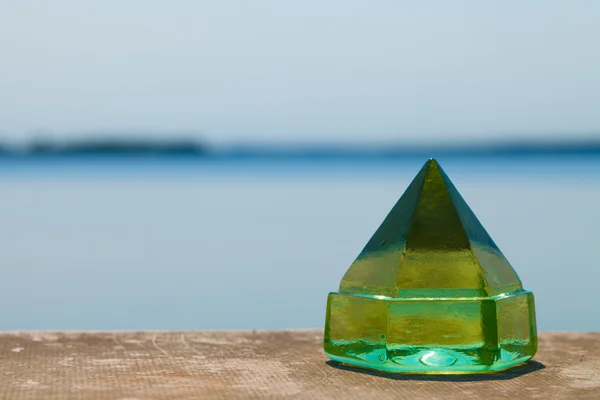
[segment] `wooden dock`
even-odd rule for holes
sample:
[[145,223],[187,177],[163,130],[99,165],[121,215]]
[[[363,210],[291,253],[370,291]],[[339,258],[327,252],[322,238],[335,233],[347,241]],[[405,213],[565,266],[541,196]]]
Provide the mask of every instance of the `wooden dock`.
[[495,375],[432,376],[418,375],[387,375],[344,367],[329,361],[322,352],[322,332],[317,330],[295,330],[291,331],[168,332],[29,332],[0,334],[0,398],[24,400],[105,399],[123,400],[174,399],[402,399],[555,399],[600,399],[600,333],[544,333],[540,335],[539,351],[534,360],[523,366]]

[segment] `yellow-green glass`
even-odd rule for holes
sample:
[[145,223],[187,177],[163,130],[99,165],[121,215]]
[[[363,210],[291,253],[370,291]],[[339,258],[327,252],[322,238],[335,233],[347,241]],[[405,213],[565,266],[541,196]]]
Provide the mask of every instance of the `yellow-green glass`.
[[330,293],[328,298],[324,346],[326,354],[335,361],[388,372],[445,374],[460,373],[487,373],[501,371],[529,360],[536,353],[537,343],[533,294],[523,289],[520,279],[436,161],[431,159],[420,171],[343,277],[338,292]]

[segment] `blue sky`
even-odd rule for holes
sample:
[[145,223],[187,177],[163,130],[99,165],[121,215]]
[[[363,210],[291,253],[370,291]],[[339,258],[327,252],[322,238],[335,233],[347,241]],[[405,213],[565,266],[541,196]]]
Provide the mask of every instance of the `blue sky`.
[[600,22],[600,2],[594,1],[383,1],[188,1],[66,0],[21,2],[0,0],[0,136],[16,140],[38,135],[75,136],[98,132],[126,132],[137,135],[195,132],[219,144],[235,141],[273,141],[282,143],[312,141],[382,142],[390,140],[427,141],[505,137],[560,138],[566,133],[579,137],[597,136],[600,131]]

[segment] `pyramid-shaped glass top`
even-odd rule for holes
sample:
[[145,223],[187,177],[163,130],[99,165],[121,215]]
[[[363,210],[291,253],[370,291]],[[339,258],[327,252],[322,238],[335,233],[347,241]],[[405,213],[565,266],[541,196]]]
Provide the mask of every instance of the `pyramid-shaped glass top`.
[[393,372],[460,373],[495,372],[521,363],[533,356],[537,345],[533,295],[524,290],[516,273],[437,162],[431,158],[423,167],[347,271],[340,284],[339,292],[330,294],[328,303],[325,342],[326,353],[334,360],[359,366]]
[[392,209],[343,278],[339,291],[343,293],[355,293],[396,297],[420,297],[487,296],[514,291],[522,288],[521,282],[513,269],[437,162],[432,159],[427,162]]

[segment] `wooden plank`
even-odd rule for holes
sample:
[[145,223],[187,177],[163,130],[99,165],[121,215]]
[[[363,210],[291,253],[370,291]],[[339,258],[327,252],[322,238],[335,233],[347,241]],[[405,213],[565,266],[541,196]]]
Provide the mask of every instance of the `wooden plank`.
[[0,333],[0,398],[5,399],[225,399],[278,398],[313,399],[329,398],[334,399],[491,399],[500,398],[523,399],[600,399],[600,333],[545,333],[540,335],[540,349],[534,361],[503,373],[494,375],[435,376],[411,375],[386,375],[343,367],[328,361],[322,350],[322,332],[317,330],[294,331],[166,332],[82,332],[78,333],[44,332]]

